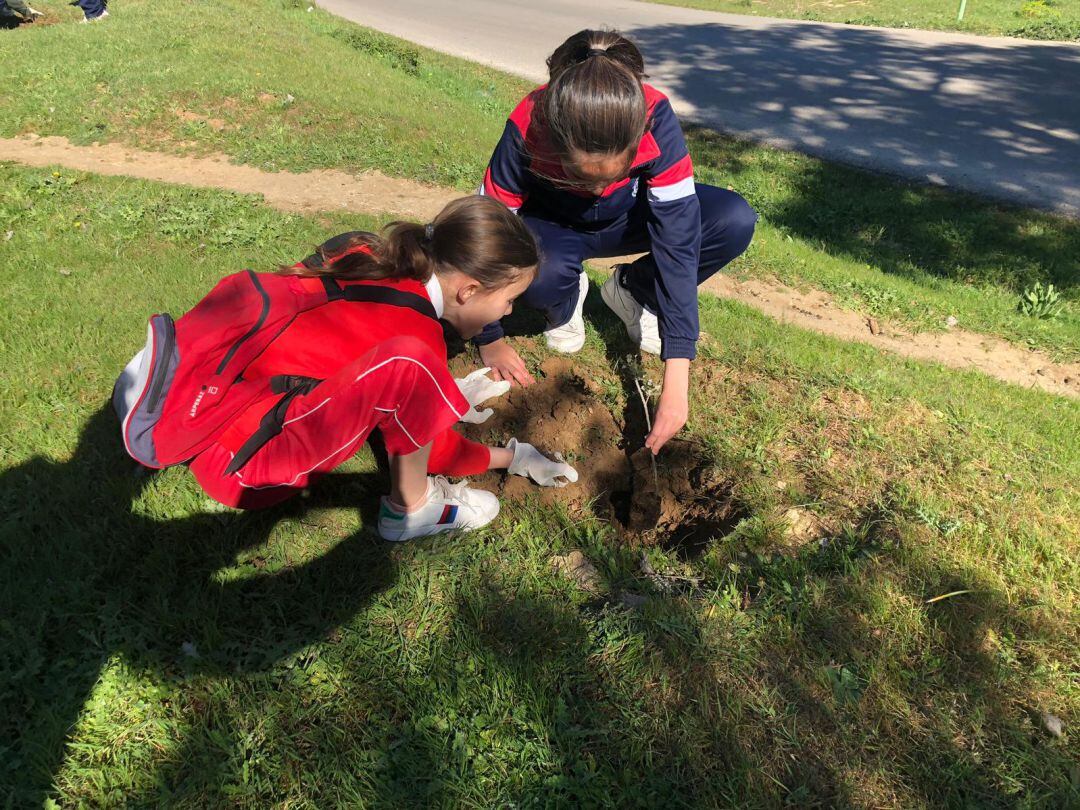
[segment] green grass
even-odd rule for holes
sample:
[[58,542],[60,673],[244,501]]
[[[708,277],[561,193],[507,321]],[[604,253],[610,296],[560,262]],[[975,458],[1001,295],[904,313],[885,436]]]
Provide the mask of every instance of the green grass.
[[876,26],[956,31],[974,34],[1000,35],[1043,40],[1080,41],[1080,9],[1074,0],[968,0],[963,20],[957,20],[961,2],[952,0],[841,0],[825,3],[802,0],[650,0],[654,2],[722,12],[792,19],[824,21]]
[[[80,143],[119,141],[132,145],[192,152],[222,151],[238,162],[273,170],[333,167],[348,170],[376,169],[433,183],[476,187],[478,155],[491,147],[521,88],[495,72],[435,54],[322,13],[304,13],[307,3],[266,0],[193,0],[178,6],[135,0],[114,10],[106,22],[92,26],[65,24],[24,28],[1,40],[6,86],[0,111],[0,134],[62,134]],[[79,16],[55,0],[42,4],[51,13]]]
[[[966,329],[995,335],[1069,359],[1080,359],[1080,223],[1024,209],[996,206],[972,196],[911,184],[789,152],[758,147],[693,127],[687,133],[700,180],[718,185],[733,184],[762,214],[762,223],[747,255],[733,269],[740,274],[823,288],[850,307],[898,321],[916,330],[941,331],[950,314]],[[1054,283],[1069,303],[1055,320],[1039,320],[1018,312],[1019,294],[1037,281]]]
[[[303,218],[270,211],[253,198],[76,174],[0,167],[0,230],[13,232],[0,257],[0,302],[8,324],[0,338],[0,507],[0,794],[11,808],[53,801],[62,806],[743,806],[1065,806],[1078,801],[1075,731],[1080,718],[1080,545],[1076,530],[1080,516],[1080,403],[892,357],[779,325],[738,304],[705,299],[702,323],[709,335],[695,368],[692,431],[711,464],[729,477],[742,519],[695,557],[649,548],[653,567],[701,579],[691,591],[663,594],[638,574],[637,550],[600,519],[528,502],[511,503],[490,531],[390,547],[368,533],[385,478],[368,452],[294,504],[248,515],[213,506],[181,467],[147,478],[124,456],[105,403],[113,378],[140,341],[148,312],[187,308],[221,275],[248,266],[263,270],[301,255],[329,231],[375,224],[358,217]],[[610,362],[627,348],[617,322],[591,299],[581,372],[607,385],[618,415],[626,396]],[[551,572],[551,556],[579,547],[597,563],[606,586],[647,596],[640,611],[585,595]],[[793,505],[812,510],[829,528],[820,541],[795,545],[783,535],[781,515]],[[1032,718],[1045,709],[1063,718],[1068,737],[1052,740]]]
[[[1080,719],[1079,404],[782,327],[744,306],[706,299],[690,430],[710,465],[729,479],[739,517],[698,556],[650,547],[652,566],[701,580],[688,592],[660,593],[638,571],[638,553],[607,522],[530,502],[511,503],[491,531],[389,548],[368,532],[386,478],[368,452],[296,503],[261,514],[239,514],[210,503],[182,468],[147,478],[122,453],[105,401],[115,375],[140,341],[150,311],[183,311],[225,273],[294,260],[331,232],[376,224],[361,216],[296,217],[266,209],[257,199],[136,182],[0,166],[0,299],[7,327],[0,333],[0,796],[10,808],[52,800],[62,806],[599,806],[1069,806],[1080,801],[1075,729]],[[191,153],[218,151],[265,169],[370,168],[467,190],[475,185],[508,110],[526,88],[520,81],[353,27],[298,4],[239,2],[159,4],[130,0],[103,25],[24,28],[1,39],[0,133],[35,132]],[[827,288],[849,303],[929,329],[953,313],[963,325],[1078,357],[1078,225],[691,131],[691,144],[702,178],[743,191],[764,216],[756,242],[734,271]],[[627,349],[617,322],[591,299],[589,341],[580,361],[622,419],[627,387],[611,365]],[[551,556],[581,547],[610,587],[647,596],[641,611],[585,595],[551,572]],[[1016,314],[1018,293],[1035,280],[1054,281],[1068,299],[1062,316],[1047,323]],[[794,544],[782,528],[790,507],[811,511],[826,529],[818,541]],[[1044,709],[1064,719],[1067,737],[1053,740],[1039,729]]]
[[[268,169],[373,169],[468,191],[477,185],[509,111],[529,86],[521,80],[435,53],[304,8],[307,4],[232,0],[168,4],[131,0],[100,26],[57,25],[17,31],[0,40],[6,95],[0,97],[0,135],[57,134],[79,142],[108,141],[184,153],[224,152],[234,160]],[[763,215],[750,254],[731,268],[734,272],[827,289],[846,305],[922,330],[941,330],[951,314],[966,328],[995,335],[1069,359],[1080,357],[1080,223],[891,179],[689,128],[688,133],[700,179],[740,190]],[[1037,281],[1054,283],[1066,300],[1062,313],[1050,322],[1024,316],[1016,310],[1022,291]]]

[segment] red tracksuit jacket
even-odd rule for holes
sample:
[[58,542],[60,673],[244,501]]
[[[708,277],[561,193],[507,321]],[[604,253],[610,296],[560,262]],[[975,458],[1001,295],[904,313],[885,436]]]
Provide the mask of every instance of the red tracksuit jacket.
[[[447,351],[441,324],[413,310],[382,304],[336,301],[301,314],[246,370],[245,377],[252,379],[282,375],[297,375],[325,380],[382,342],[392,337],[411,336],[420,339],[445,363]],[[456,476],[469,476],[487,471],[491,455],[485,446],[467,439],[449,428],[434,439],[428,472]],[[256,403],[246,411],[223,433],[217,442],[234,453],[257,428],[264,415],[282,396],[272,395]],[[413,280],[386,280],[373,283],[432,298],[424,284]],[[304,279],[315,288],[322,286],[319,278]]]

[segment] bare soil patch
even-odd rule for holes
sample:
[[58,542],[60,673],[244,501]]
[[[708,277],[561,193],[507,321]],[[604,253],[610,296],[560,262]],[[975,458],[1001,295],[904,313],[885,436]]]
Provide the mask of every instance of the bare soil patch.
[[[356,175],[334,170],[320,170],[303,173],[269,172],[248,166],[233,164],[225,156],[185,157],[136,149],[113,144],[77,146],[60,137],[27,136],[0,140],[0,154],[4,159],[39,167],[58,166],[112,176],[126,176],[198,187],[214,188],[241,193],[261,194],[271,207],[290,212],[309,213],[333,210],[347,210],[365,213],[385,213],[412,219],[429,220],[451,199],[459,196],[453,191],[371,172]],[[204,120],[211,126],[225,121],[188,113],[192,120]]]
[[495,490],[503,497],[521,500],[533,494],[546,504],[560,503],[571,511],[589,510],[619,528],[624,537],[650,545],[659,544],[695,555],[709,540],[726,534],[745,516],[735,503],[730,483],[714,470],[692,442],[677,440],[669,442],[654,467],[650,451],[643,447],[645,432],[637,419],[618,419],[603,401],[602,391],[590,382],[580,363],[561,357],[545,360],[537,383],[527,389],[516,387],[495,403],[488,403],[496,412],[485,424],[464,427],[470,438],[492,444],[504,444],[511,436],[534,445],[547,454],[559,453],[579,471],[580,481],[568,487],[540,489],[523,477],[491,473],[476,480],[485,488]]

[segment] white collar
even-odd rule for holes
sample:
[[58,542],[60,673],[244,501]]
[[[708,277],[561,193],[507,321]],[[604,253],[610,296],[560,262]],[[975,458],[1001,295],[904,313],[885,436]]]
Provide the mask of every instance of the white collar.
[[444,311],[444,298],[442,288],[437,276],[433,273],[429,279],[424,285],[436,313],[437,317],[442,318]]

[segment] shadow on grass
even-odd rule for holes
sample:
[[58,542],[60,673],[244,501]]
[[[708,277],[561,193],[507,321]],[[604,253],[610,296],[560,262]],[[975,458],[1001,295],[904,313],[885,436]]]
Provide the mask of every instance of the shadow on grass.
[[[1008,660],[993,639],[1025,639],[1024,649],[1055,650],[1071,631],[1031,620],[1020,605],[968,570],[936,564],[903,534],[901,505],[871,509],[850,531],[791,556],[762,554],[736,572],[726,564],[740,550],[737,539],[714,545],[698,564],[713,572],[701,590],[680,595],[659,591],[637,572],[638,549],[614,545],[607,531],[574,538],[607,569],[614,583],[649,597],[640,611],[600,598],[583,603],[515,570],[465,568],[456,573],[454,608],[421,671],[393,661],[402,652],[391,636],[388,655],[353,655],[347,684],[311,704],[278,711],[278,735],[259,741],[195,723],[156,774],[160,801],[228,799],[229,756],[261,756],[260,748],[289,749],[290,762],[263,791],[280,799],[287,785],[307,798],[407,806],[453,805],[480,795],[528,806],[759,807],[923,803],[936,806],[1063,806],[1076,799],[1068,750],[1041,736],[1024,717],[1037,706],[1026,679],[1039,662]],[[89,421],[69,461],[32,460],[4,475],[3,586],[3,786],[11,807],[42,803],[62,764],[65,739],[105,666],[115,656],[197,696],[190,676],[201,677],[225,694],[239,687],[232,676],[265,672],[309,645],[322,645],[400,576],[386,545],[360,536],[344,539],[323,556],[290,569],[233,582],[214,576],[242,551],[268,541],[277,522],[302,517],[305,506],[358,504],[369,526],[382,476],[329,476],[306,502],[261,513],[229,513],[160,521],[129,512],[142,485],[117,443],[112,415],[102,410]],[[215,728],[250,727],[253,703],[276,701],[275,686],[259,681],[255,700],[214,700]],[[920,616],[911,638],[888,638],[874,621],[884,592]],[[712,619],[702,600],[745,594]],[[928,597],[957,589],[973,593],[929,605]],[[198,641],[202,658],[185,660],[181,644]],[[331,783],[334,774],[350,774],[349,791]],[[353,742],[364,730],[368,748]]]
[[[6,711],[0,730],[0,790],[19,806],[41,805],[62,762],[64,741],[108,659],[118,655],[133,665],[168,674],[191,672],[220,676],[264,670],[347,621],[397,578],[386,544],[370,535],[345,538],[322,557],[271,575],[262,573],[241,581],[220,581],[214,571],[235,564],[236,554],[265,542],[279,520],[299,517],[307,506],[357,505],[366,525],[373,525],[378,493],[387,482],[379,475],[331,475],[314,489],[312,498],[262,512],[204,514],[180,520],[157,520],[132,513],[131,506],[147,478],[132,475],[134,466],[117,441],[115,418],[107,407],[91,417],[70,460],[58,464],[39,458],[6,472],[0,482],[4,513],[0,566],[3,570],[0,612],[6,666],[0,689]],[[193,641],[202,654],[198,660],[185,659],[181,645]]]
[[[1052,643],[1045,630],[1032,626],[992,588],[970,602],[924,607],[928,637],[914,659],[897,661],[866,616],[873,610],[872,576],[880,572],[916,604],[937,587],[970,580],[963,571],[897,566],[896,546],[870,529],[864,536],[754,568],[746,574],[768,582],[735,625],[708,620],[696,594],[676,596],[636,585],[651,600],[639,611],[600,598],[582,603],[512,576],[465,583],[441,649],[420,679],[403,678],[394,704],[402,714],[373,793],[388,806],[454,806],[483,795],[494,805],[593,807],[812,807],[904,805],[1010,807],[1022,799],[1034,806],[1065,806],[1078,795],[1068,786],[1069,753],[1034,733],[1014,704],[1015,672],[978,647],[986,633],[1026,633],[1036,644]],[[753,646],[737,641],[747,621],[777,628]],[[630,570],[637,551],[606,548],[589,552],[613,556],[615,569]],[[808,602],[811,587],[835,589],[839,602],[817,607]],[[833,672],[854,672],[850,686],[830,686]],[[430,722],[449,702],[457,711]]]
[[[1025,639],[1024,647],[1062,658],[1075,630],[1034,620],[1034,613],[973,571],[943,564],[928,551],[943,538],[912,535],[910,509],[885,495],[844,531],[797,551],[749,547],[736,535],[706,544],[692,564],[711,573],[701,591],[687,595],[659,592],[639,575],[637,547],[612,547],[613,536],[586,550],[593,559],[609,558],[620,584],[651,599],[640,613],[601,598],[575,608],[564,599],[513,583],[484,583],[461,599],[451,633],[508,702],[523,708],[505,720],[525,740],[534,739],[547,776],[522,779],[513,801],[572,806],[935,806],[958,807],[1067,806],[1078,801],[1076,767],[1066,747],[1047,737],[1031,719],[1052,697],[1035,693],[1037,659],[1014,661],[1000,640]],[[585,303],[585,319],[600,332],[609,366],[618,370],[626,402],[624,440],[631,450],[641,445],[646,431],[634,384],[636,349],[593,290]],[[456,756],[447,736],[410,740],[415,763],[447,762]],[[698,599],[733,592],[738,620],[705,621]],[[906,605],[915,618],[907,636],[876,616],[901,613],[896,604]],[[543,323],[522,309],[509,334],[536,334]],[[429,673],[436,683],[456,684],[450,669]],[[928,604],[927,599],[954,591],[970,591],[952,599]],[[440,779],[442,787],[462,778],[460,769]],[[405,703],[424,703],[425,693],[417,690]]]

